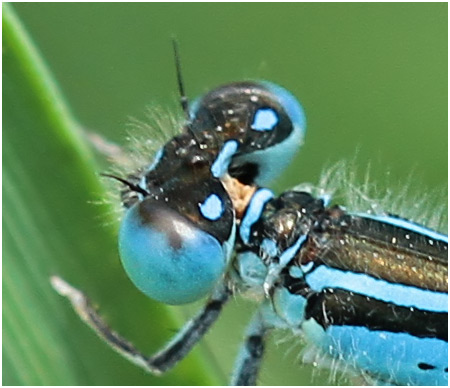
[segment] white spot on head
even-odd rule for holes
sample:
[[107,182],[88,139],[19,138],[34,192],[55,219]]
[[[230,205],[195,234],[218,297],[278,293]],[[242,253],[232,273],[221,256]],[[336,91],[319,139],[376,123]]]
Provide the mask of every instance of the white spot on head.
[[257,131],[268,131],[272,130],[277,124],[279,120],[277,113],[272,109],[266,108],[257,110],[255,114],[253,123],[251,124],[251,128]]
[[222,215],[224,211],[224,206],[222,201],[217,194],[210,194],[204,202],[199,204],[199,208],[202,215],[207,219],[214,221],[219,219]]

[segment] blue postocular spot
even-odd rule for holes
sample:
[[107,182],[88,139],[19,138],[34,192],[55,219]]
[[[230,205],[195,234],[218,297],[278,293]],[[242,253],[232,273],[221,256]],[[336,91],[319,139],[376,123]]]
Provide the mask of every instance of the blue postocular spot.
[[236,152],[240,144],[235,140],[227,140],[223,146],[219,154],[211,167],[211,171],[214,177],[219,178],[223,177],[227,170],[232,158]]
[[277,113],[273,109],[268,108],[264,109],[259,109],[255,114],[253,123],[251,124],[251,128],[257,131],[268,131],[272,130],[279,121]]
[[219,196],[215,194],[210,194],[203,203],[199,204],[200,211],[203,216],[208,219],[212,221],[219,219],[222,215],[224,210],[223,203]]

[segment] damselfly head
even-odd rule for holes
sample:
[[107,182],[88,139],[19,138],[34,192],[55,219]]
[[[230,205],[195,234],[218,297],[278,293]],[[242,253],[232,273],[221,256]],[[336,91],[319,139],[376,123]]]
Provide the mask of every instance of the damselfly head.
[[228,175],[249,186],[275,178],[289,162],[304,139],[305,120],[302,108],[288,92],[280,87],[266,82],[238,82],[216,88],[194,104],[190,119],[186,124],[184,132],[168,141],[160,150],[152,164],[128,178],[128,184],[122,198],[127,211],[121,225],[119,240],[119,249],[122,262],[130,278],[140,290],[152,298],[168,304],[181,304],[197,300],[207,294],[225,272],[234,243],[235,216],[236,197],[240,200],[247,196],[233,191],[233,203],[224,180]]
[[208,294],[224,273],[232,252],[231,248],[234,244],[235,217],[231,201],[219,179],[214,179],[197,168],[185,169],[183,175],[173,177],[160,184],[128,209],[121,225],[119,236],[119,252],[124,267],[129,277],[138,288],[149,297],[168,304],[181,304],[195,301]]
[[[122,202],[128,209],[121,225],[119,240],[119,249],[122,262],[130,278],[141,291],[152,298],[168,304],[180,304],[194,301],[208,294],[225,272],[234,245],[236,222],[236,211],[241,216],[247,204],[239,204],[250,197],[242,184],[249,185],[261,184],[276,177],[287,166],[303,140],[305,128],[305,119],[302,107],[291,94],[279,86],[266,82],[237,82],[218,87],[198,100],[190,107],[184,89],[177,46],[174,42],[178,84],[182,109],[187,115],[182,133],[172,138],[161,147],[152,163],[121,181],[127,186],[122,196]],[[227,192],[234,178],[232,193]]]

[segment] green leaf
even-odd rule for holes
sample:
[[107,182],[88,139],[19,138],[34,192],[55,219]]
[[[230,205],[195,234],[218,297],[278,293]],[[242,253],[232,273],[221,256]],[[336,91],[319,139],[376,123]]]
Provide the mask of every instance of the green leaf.
[[170,374],[162,379],[150,376],[112,351],[78,319],[65,299],[56,294],[50,286],[49,277],[54,274],[60,275],[87,292],[96,302],[100,302],[102,312],[114,328],[149,352],[156,350],[179,326],[165,306],[151,302],[137,291],[125,277],[118,259],[115,239],[117,223],[109,206],[93,204],[107,196],[96,174],[97,166],[55,82],[11,7],[3,5],[3,243],[3,385],[149,385],[153,384],[188,385],[212,384],[216,381],[210,365],[200,359],[198,350]]

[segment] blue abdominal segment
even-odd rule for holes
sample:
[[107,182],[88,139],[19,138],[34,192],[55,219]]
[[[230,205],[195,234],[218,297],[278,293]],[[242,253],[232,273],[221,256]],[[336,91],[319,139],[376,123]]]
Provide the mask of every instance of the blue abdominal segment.
[[347,365],[362,371],[384,383],[402,385],[441,385],[447,378],[447,314],[399,306],[339,289],[330,288],[319,293],[310,294],[305,308],[305,319],[301,326],[307,339],[324,353],[338,360],[344,360]]
[[421,338],[405,333],[398,333],[387,331],[373,331],[363,326],[330,326],[325,330],[314,322],[310,321],[304,324],[304,331],[307,337],[314,341],[315,345],[323,349],[325,353],[334,358],[343,360],[352,367],[364,370],[370,375],[385,377],[381,382],[402,385],[447,385],[448,374],[447,369],[447,341],[435,338]]
[[143,205],[139,203],[128,210],[122,223],[119,236],[119,246],[120,256],[124,267],[129,277],[138,288],[149,297],[168,304],[182,304],[194,301],[208,294],[212,289],[224,272],[227,260],[226,254],[219,241],[170,209],[158,205],[145,207],[145,219],[142,215]]
[[435,338],[419,338],[406,333],[395,333],[387,331],[371,331],[365,327],[351,326],[330,326],[327,330],[331,352],[335,356],[346,358],[350,365],[354,363],[358,367],[380,376],[388,376],[392,380],[405,385],[447,385],[447,357],[443,356],[448,352],[448,342]]

